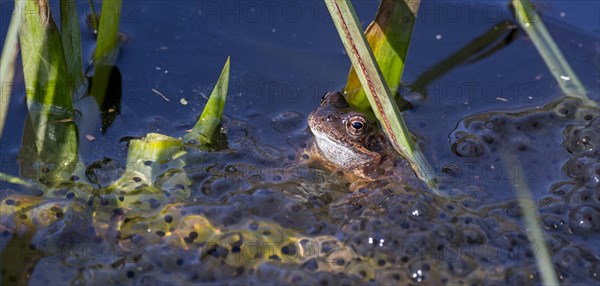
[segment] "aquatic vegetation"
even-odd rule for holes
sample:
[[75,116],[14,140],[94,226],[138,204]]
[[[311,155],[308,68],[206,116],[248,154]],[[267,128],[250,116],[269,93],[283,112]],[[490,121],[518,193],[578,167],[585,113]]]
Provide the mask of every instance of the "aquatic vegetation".
[[[436,183],[430,172],[431,166],[417,144],[413,140],[395,102],[389,86],[386,82],[369,46],[350,1],[326,1],[328,8],[353,65],[371,106],[376,116],[380,122],[392,145],[397,151],[408,159],[419,177],[436,193],[441,194],[436,188]],[[404,54],[408,48],[408,42],[405,41]],[[364,101],[354,98],[354,102]],[[415,7],[409,11],[416,11]],[[403,57],[399,53],[396,57]],[[400,72],[396,77],[402,76]],[[417,7],[419,2],[415,2]],[[402,11],[401,7],[398,12]],[[409,29],[413,27],[409,25]]]
[[184,139],[188,142],[195,142],[199,146],[206,148],[212,143],[213,135],[220,124],[227,94],[229,81],[230,58],[227,58],[225,65],[214,89],[207,103],[205,108],[197,122],[189,133],[185,135]]
[[[416,16],[421,1],[388,1],[386,0],[381,2],[374,19],[364,33],[368,43],[380,69],[385,81],[393,95],[395,95],[400,85]],[[356,109],[363,113],[367,113],[371,112],[371,107],[354,67],[351,68],[345,89],[344,89],[347,101]]]
[[2,50],[0,68],[0,83],[3,88],[0,92],[1,99],[0,104],[0,138],[2,138],[3,131],[9,104],[12,87],[11,82],[12,82],[15,70],[15,63],[18,53],[18,48],[17,44],[18,34],[21,24],[19,20],[21,16],[20,14],[11,18],[10,24]]
[[[445,151],[452,156],[441,157],[432,151],[437,163],[445,164],[437,181],[442,197],[414,185],[387,178],[360,185],[310,163],[307,145],[310,135],[303,123],[303,111],[292,109],[251,109],[241,112],[247,92],[230,85],[229,57],[197,122],[191,125],[175,116],[151,128],[124,111],[127,131],[105,132],[121,111],[110,96],[113,85],[121,86],[117,54],[125,35],[118,33],[118,21],[110,22],[92,12],[90,25],[99,34],[93,64],[84,74],[77,60],[66,58],[60,70],[81,83],[67,85],[71,99],[53,98],[65,107],[44,109],[44,102],[33,102],[31,111],[42,110],[36,118],[46,118],[41,125],[28,123],[21,157],[25,166],[39,167],[39,173],[23,172],[23,178],[3,175],[1,179],[24,185],[16,192],[7,191],[0,202],[0,233],[3,243],[2,284],[48,283],[94,284],[187,284],[194,283],[317,284],[324,285],[347,284],[536,284],[556,275],[561,283],[597,282],[600,260],[593,245],[600,225],[598,188],[598,109],[575,97],[566,97],[531,108],[460,113],[456,129],[441,130]],[[365,38],[374,45],[373,56],[379,63],[392,106],[402,90],[398,90],[408,45],[393,41],[395,36],[410,41],[416,7],[410,12],[403,1],[382,1],[382,8],[393,3],[407,21],[391,21],[403,29],[389,29],[383,12],[396,10],[380,9]],[[521,32],[512,20],[503,20],[457,51],[417,78],[423,87],[433,83],[459,65],[495,59]],[[505,191],[473,172],[472,165],[489,162],[492,172],[511,166],[504,174],[524,189],[537,179],[541,185],[555,183],[546,195],[547,188],[532,188],[541,198],[536,202],[511,199],[499,202],[488,199]],[[78,34],[76,22],[61,19],[60,41],[64,54],[77,54],[78,37],[67,37],[66,32]],[[346,88],[348,98],[364,108],[368,102],[356,73],[351,71]],[[86,145],[104,145],[108,137],[119,152],[111,158],[87,154]],[[93,138],[87,130],[100,130],[90,124],[90,110],[102,113],[102,138]],[[258,70],[233,69],[232,83]],[[529,168],[534,157],[544,157],[540,173]],[[49,139],[36,140],[51,135],[66,136],[65,146]],[[227,94],[237,97],[227,105],[235,111],[222,114]],[[199,114],[203,106],[192,102],[187,107]],[[540,256],[539,246],[546,241],[548,255]],[[209,91],[197,88],[194,75],[193,96]],[[166,126],[176,125],[180,134],[164,131]],[[510,151],[523,162],[501,156]],[[420,143],[432,143],[427,135],[418,138]],[[92,106],[83,106],[82,99],[92,99]],[[62,16],[76,14],[61,7]],[[103,8],[121,14],[121,7]],[[200,76],[215,81],[216,73]],[[417,90],[427,102],[426,90]],[[375,40],[387,35],[379,47]],[[116,41],[112,44],[99,44],[107,39]],[[562,148],[552,148],[558,145],[562,133]],[[434,122],[421,128],[434,128]]]
[[531,3],[527,0],[513,0],[512,4],[515,10],[515,17],[522,28],[529,36],[551,72],[566,96],[576,97],[582,100],[584,105],[597,106],[596,102],[588,98],[587,91],[564,57],[553,39],[548,32],[542,20]]

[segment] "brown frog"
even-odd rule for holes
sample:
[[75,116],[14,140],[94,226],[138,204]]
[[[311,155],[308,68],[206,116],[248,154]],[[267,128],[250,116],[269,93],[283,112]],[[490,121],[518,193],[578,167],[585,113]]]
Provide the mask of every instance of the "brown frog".
[[378,179],[387,174],[398,165],[400,158],[389,143],[384,133],[363,114],[352,109],[345,100],[341,92],[328,92],[323,98],[319,107],[308,116],[308,124],[315,138],[316,153],[321,156],[325,164],[336,169],[340,169],[346,173],[370,181]]

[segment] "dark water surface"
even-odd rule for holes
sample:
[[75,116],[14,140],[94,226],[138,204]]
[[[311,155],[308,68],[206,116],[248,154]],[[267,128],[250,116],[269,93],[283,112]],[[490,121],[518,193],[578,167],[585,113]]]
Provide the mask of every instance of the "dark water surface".
[[[41,221],[35,234],[22,236],[11,232],[19,217],[2,214],[2,281],[38,284],[185,284],[202,283],[389,284],[531,285],[541,283],[534,255],[540,248],[529,242],[512,188],[514,183],[529,185],[541,212],[541,222],[560,282],[566,284],[598,284],[600,280],[600,122],[598,109],[581,107],[576,100],[567,100],[524,31],[516,30],[505,45],[489,56],[463,63],[422,86],[413,85],[426,73],[444,68],[435,65],[504,20],[514,21],[506,1],[423,1],[416,24],[400,91],[413,105],[403,113],[409,129],[418,135],[435,172],[444,176],[442,186],[451,197],[440,198],[428,192],[385,180],[348,194],[348,182],[325,169],[307,164],[304,156],[311,137],[305,120],[326,91],[343,88],[350,64],[323,1],[124,1],[121,31],[128,36],[117,63],[122,79],[121,113],[103,134],[98,124],[80,128],[80,137],[91,134],[96,140],[81,140],[80,150],[86,165],[110,157],[100,172],[124,168],[128,146],[120,139],[155,132],[178,137],[191,128],[210,94],[227,56],[231,56],[231,77],[223,127],[227,144],[212,152],[190,151],[185,171],[192,182],[188,199],[152,202],[152,194],[131,195],[141,206],[134,216],[104,205],[96,213],[109,213],[109,227],[90,229],[90,213],[85,192],[64,190],[68,203],[55,194],[51,203],[22,198],[16,203],[38,205],[32,212]],[[545,1],[538,5],[551,34],[595,102],[600,98],[600,3],[593,1]],[[27,111],[20,82],[12,96],[0,153],[3,173],[19,175],[18,155]],[[11,210],[16,202],[11,196],[36,192],[2,182],[2,208]],[[353,1],[360,18],[367,24],[376,12],[378,1]],[[504,166],[500,158],[501,147],[517,155],[523,168]],[[95,42],[91,31],[83,31],[84,56],[92,54]],[[2,40],[6,32],[12,1],[2,1]],[[49,223],[39,217],[50,214],[58,216]],[[22,74],[17,73],[15,81],[22,82]]]

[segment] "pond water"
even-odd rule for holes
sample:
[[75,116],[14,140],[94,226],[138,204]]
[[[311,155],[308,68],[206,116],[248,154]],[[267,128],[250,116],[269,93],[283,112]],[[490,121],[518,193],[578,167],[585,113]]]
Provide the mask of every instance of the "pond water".
[[[437,76],[425,77],[449,66],[438,64],[502,21],[514,22],[507,1],[424,1],[419,11],[400,92],[412,105],[403,112],[408,128],[415,133],[449,196],[444,198],[399,182],[381,180],[350,194],[345,179],[327,169],[305,162],[306,149],[312,142],[306,119],[326,91],[342,89],[351,66],[323,1],[124,1],[121,30],[126,36],[117,64],[121,79],[121,110],[110,126],[101,131],[98,123],[80,131],[81,158],[108,182],[121,176],[127,157],[126,138],[140,137],[153,132],[179,137],[192,128],[214,86],[227,56],[231,56],[231,75],[223,125],[224,138],[213,152],[190,150],[184,172],[191,181],[186,199],[154,199],[155,194],[139,193],[126,198],[135,210],[114,207],[112,199],[121,200],[117,194],[106,194],[107,203],[89,203],[84,188],[52,191],[52,200],[35,194],[38,190],[0,182],[2,205],[2,281],[25,284],[190,284],[195,283],[396,284],[532,285],[541,283],[534,253],[540,248],[529,241],[512,185],[528,184],[540,209],[541,223],[561,284],[595,284],[600,282],[600,125],[598,109],[584,107],[564,95],[524,31],[509,27],[496,51],[481,53]],[[538,4],[548,29],[594,101],[600,100],[600,2],[585,1],[551,1]],[[15,86],[2,142],[2,172],[17,176],[22,131],[27,113],[22,83]],[[39,227],[34,234],[24,235],[13,229],[20,217],[7,214],[21,204]],[[352,1],[365,28],[377,10],[378,1]],[[92,54],[95,42],[92,32],[83,29],[83,56]],[[501,147],[518,156],[521,166],[504,166],[501,159]],[[90,207],[100,207],[93,212],[107,214],[106,226],[91,225]],[[7,27],[12,1],[2,1],[2,27]],[[85,8],[81,6],[81,25],[85,28]],[[16,82],[22,82],[22,74],[17,72]]]

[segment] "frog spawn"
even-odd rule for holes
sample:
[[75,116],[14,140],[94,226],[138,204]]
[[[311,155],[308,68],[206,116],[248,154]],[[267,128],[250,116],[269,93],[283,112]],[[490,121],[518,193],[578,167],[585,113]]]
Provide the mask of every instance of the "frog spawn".
[[[257,283],[322,284],[356,284],[368,282],[383,284],[427,283],[432,284],[530,284],[540,279],[532,255],[529,242],[520,224],[520,212],[515,205],[483,205],[467,192],[482,192],[476,187],[455,194],[449,200],[433,197],[395,182],[380,182],[353,195],[338,191],[340,181],[325,173],[325,180],[317,182],[297,182],[284,175],[281,181],[258,179],[251,170],[267,167],[286,169],[290,160],[272,160],[288,155],[267,157],[255,152],[254,145],[235,152],[209,153],[210,167],[186,170],[200,185],[191,187],[191,198],[184,203],[164,199],[148,200],[161,193],[148,188],[143,178],[130,178],[141,196],[137,200],[132,193],[132,202],[144,202],[136,206],[146,210],[125,218],[128,208],[117,208],[118,195],[104,206],[102,198],[120,194],[115,190],[95,194],[92,207],[103,207],[109,213],[117,209],[122,211],[109,216],[116,220],[103,220],[120,225],[114,232],[115,255],[65,269],[51,268],[57,273],[80,272],[68,275],[75,282],[97,281],[108,283],[173,284],[253,281]],[[554,200],[541,201],[542,213],[548,225],[558,225],[549,239],[554,262],[559,268],[562,281],[596,281],[598,262],[592,251],[575,247],[566,237],[573,237],[569,218],[572,207],[597,201],[597,196],[574,180],[555,190]],[[78,199],[85,205],[89,202],[88,191],[82,188],[56,190],[54,197]],[[487,135],[498,136],[502,126],[513,126],[517,117],[506,116],[487,128]],[[478,135],[469,137],[485,142],[482,157],[494,153],[495,141],[487,142]],[[519,128],[542,126],[551,122],[550,118],[540,122],[524,121]],[[235,187],[231,187],[222,176],[228,171],[235,175]],[[584,235],[581,231],[574,239],[590,239],[594,237],[592,231]],[[256,251],[256,241],[269,245],[261,251]],[[240,149],[247,141],[234,137]],[[576,109],[565,109],[573,116],[579,113]],[[219,194],[202,191],[205,189],[218,190]],[[531,133],[535,135],[545,131],[541,128]],[[578,266],[589,270],[577,271]]]
[[[310,271],[336,273],[343,272],[346,264],[332,261],[352,261],[356,258],[351,249],[346,247],[333,237],[329,236],[305,237],[276,224],[265,221],[249,220],[226,227],[215,227],[203,214],[190,214],[194,209],[187,209],[183,204],[174,204],[168,206],[158,215],[137,221],[129,225],[135,228],[121,230],[121,239],[136,252],[126,254],[130,257],[138,257],[134,264],[127,265],[118,271],[107,268],[98,276],[107,283],[114,283],[118,281],[136,281],[140,283],[151,281],[158,283],[180,283],[222,281],[235,278],[243,274],[256,273],[267,264],[280,265],[309,265]],[[323,248],[329,252],[322,253]]]
[[[452,150],[457,156],[493,160],[501,147],[498,142],[511,142],[507,150],[518,154],[527,151],[544,154],[546,164],[555,156],[556,151],[546,152],[547,147],[539,143],[538,137],[554,138],[546,134],[553,132],[557,135],[562,132],[563,141],[561,145],[570,157],[562,166],[562,172],[572,181],[562,181],[554,183],[550,188],[550,195],[539,201],[542,226],[551,236],[549,245],[560,281],[564,283],[586,281],[597,282],[600,276],[598,269],[586,271],[582,271],[600,263],[600,257],[592,253],[598,253],[598,248],[586,249],[575,245],[584,244],[581,239],[595,239],[598,243],[585,242],[589,245],[599,245],[600,241],[597,235],[600,230],[600,193],[598,189],[600,184],[600,114],[597,108],[582,106],[580,100],[565,98],[547,105],[540,110],[512,114],[500,113],[483,114],[464,119],[456,130],[451,133]],[[518,210],[510,215],[520,219],[521,215],[519,208],[510,208]],[[576,270],[573,265],[580,265]]]

